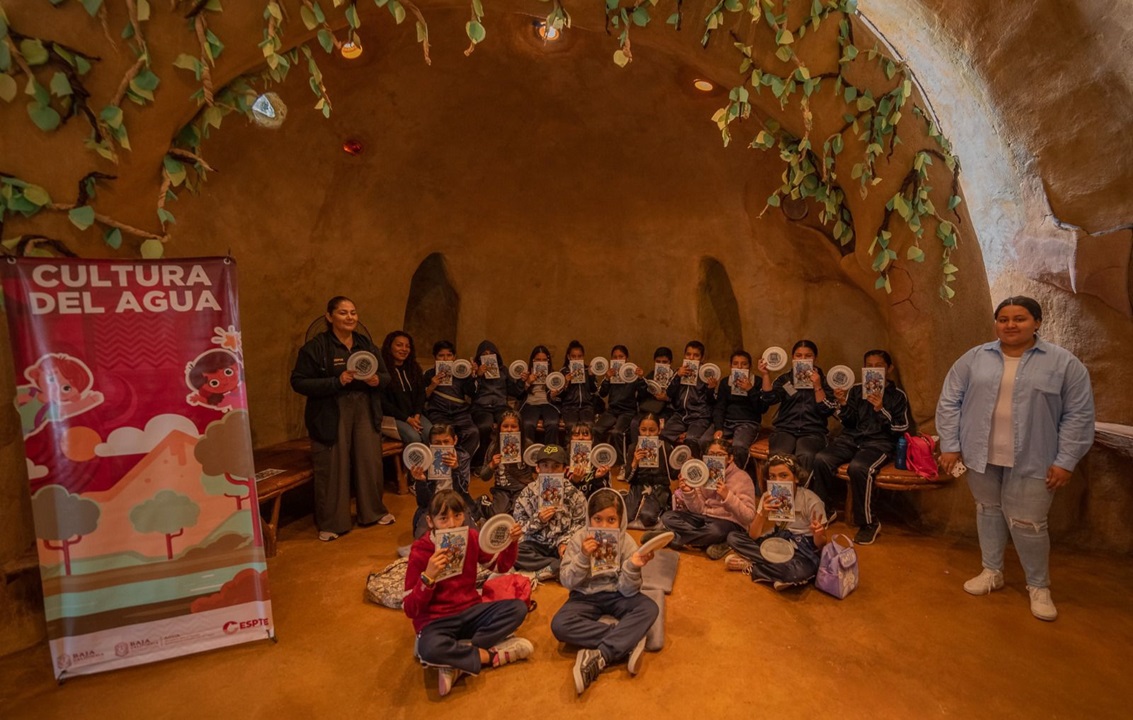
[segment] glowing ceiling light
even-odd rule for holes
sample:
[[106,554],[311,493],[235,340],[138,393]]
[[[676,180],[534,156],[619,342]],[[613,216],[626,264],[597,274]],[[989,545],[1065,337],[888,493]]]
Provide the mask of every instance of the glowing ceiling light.
[[355,41],[348,41],[342,45],[340,51],[343,57],[347,59],[356,59],[362,54],[363,49],[360,43]]
[[562,34],[560,30],[542,21],[537,21],[536,24],[537,32],[540,38],[546,41],[555,41],[559,39]]
[[709,92],[715,89],[714,84],[707,80],[701,79],[696,79],[693,84],[696,89],[703,92]]

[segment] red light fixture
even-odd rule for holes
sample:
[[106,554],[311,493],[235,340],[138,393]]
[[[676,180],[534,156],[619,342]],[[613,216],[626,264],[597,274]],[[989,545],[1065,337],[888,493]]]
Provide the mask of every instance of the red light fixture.
[[364,147],[361,141],[354,139],[349,139],[343,142],[343,149],[348,155],[355,156],[360,156],[364,151]]

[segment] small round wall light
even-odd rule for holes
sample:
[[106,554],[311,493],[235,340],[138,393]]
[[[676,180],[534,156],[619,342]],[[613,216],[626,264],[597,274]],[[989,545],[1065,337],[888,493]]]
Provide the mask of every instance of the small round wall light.
[[364,151],[364,146],[362,142],[356,139],[347,139],[343,144],[343,149],[348,155],[355,156],[360,156]]
[[352,60],[360,57],[363,52],[363,49],[360,43],[355,40],[351,40],[343,44],[340,50],[341,54],[344,58]]
[[696,79],[693,83],[694,88],[702,92],[710,92],[715,89],[715,85],[710,81],[703,79]]
[[559,40],[562,36],[562,31],[548,24],[544,21],[535,21],[534,24],[538,35],[543,41],[553,42]]

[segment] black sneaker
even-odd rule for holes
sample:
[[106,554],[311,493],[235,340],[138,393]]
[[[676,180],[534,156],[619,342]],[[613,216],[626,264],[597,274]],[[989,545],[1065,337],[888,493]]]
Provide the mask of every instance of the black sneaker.
[[880,532],[880,523],[876,522],[871,524],[861,526],[858,531],[854,539],[855,544],[864,545],[869,545],[874,543]]
[[589,685],[593,683],[605,667],[606,663],[600,651],[596,649],[582,649],[577,654],[573,672],[577,694],[581,695]]

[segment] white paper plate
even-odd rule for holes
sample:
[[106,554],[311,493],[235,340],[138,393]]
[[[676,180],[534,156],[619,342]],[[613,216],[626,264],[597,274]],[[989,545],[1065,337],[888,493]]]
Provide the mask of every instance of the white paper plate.
[[528,366],[526,362],[521,359],[517,359],[510,364],[508,370],[510,377],[517,380],[525,373],[528,371]]
[[721,374],[720,367],[713,363],[705,363],[700,366],[699,371],[699,378],[703,381],[707,382],[712,379],[720,380]]
[[855,384],[855,376],[853,370],[847,366],[843,365],[836,365],[827,372],[826,378],[830,386],[835,389],[847,390]]
[[595,467],[609,467],[614,465],[616,461],[616,450],[612,445],[605,443],[601,443],[592,447],[590,454],[590,463]]
[[637,377],[637,371],[638,369],[636,365],[632,363],[624,363],[619,370],[619,377],[626,383],[630,383],[635,381]]
[[607,359],[602,357],[594,357],[589,366],[590,371],[593,375],[600,376],[605,375],[609,368],[609,363]]
[[695,488],[702,487],[709,481],[709,470],[706,464],[701,460],[693,458],[686,461],[681,467],[681,474],[685,481],[689,486]]
[[374,354],[367,351],[359,351],[349,356],[346,365],[347,370],[354,373],[355,379],[364,380],[374,376],[378,370],[378,359]]
[[690,447],[682,444],[673,449],[669,456],[668,461],[671,468],[679,470],[692,456],[692,451]]
[[524,451],[523,456],[524,463],[533,468],[536,464],[536,458],[545,445],[541,443],[535,443],[531,445]]
[[657,551],[669,545],[675,538],[675,533],[666,531],[659,534],[642,544],[637,551],[639,555],[643,556]]
[[661,384],[656,381],[652,379],[646,379],[646,384],[648,388],[654,395],[659,394],[665,392],[665,388]]
[[479,546],[482,551],[493,555],[501,552],[511,544],[510,532],[512,527],[516,524],[516,520],[509,514],[499,514],[488,519],[479,530]]
[[785,538],[777,537],[771,537],[762,541],[760,545],[760,552],[764,559],[773,563],[783,563],[792,559],[795,553],[795,544]]
[[422,468],[426,467],[432,462],[432,452],[430,446],[423,443],[409,443],[403,450],[403,461],[407,469],[419,467]]
[[470,361],[463,359],[454,360],[452,367],[452,373],[455,378],[461,379],[469,377],[472,372],[472,365]]
[[546,387],[550,390],[554,391],[563,389],[567,385],[567,380],[563,373],[556,371],[547,374],[546,381]]
[[782,348],[777,346],[770,346],[762,353],[762,358],[767,364],[769,370],[774,371],[779,371],[786,367],[789,361],[788,353]]

